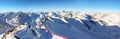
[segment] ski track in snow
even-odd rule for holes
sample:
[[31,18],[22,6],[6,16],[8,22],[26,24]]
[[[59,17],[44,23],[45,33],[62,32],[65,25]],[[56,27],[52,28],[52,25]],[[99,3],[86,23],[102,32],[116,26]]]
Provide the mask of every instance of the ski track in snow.
[[0,39],[120,39],[120,19],[118,19],[120,14],[116,13],[88,13],[74,12],[64,11],[62,12],[48,12],[32,13],[18,12],[0,13]]

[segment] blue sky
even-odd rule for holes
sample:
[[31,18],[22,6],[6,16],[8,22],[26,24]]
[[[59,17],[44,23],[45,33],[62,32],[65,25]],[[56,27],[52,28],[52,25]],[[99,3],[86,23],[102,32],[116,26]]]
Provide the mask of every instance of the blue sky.
[[4,12],[8,11],[6,12],[13,11],[50,11],[65,10],[100,10],[105,11],[109,10],[114,11],[120,11],[120,0],[0,0],[0,11],[2,12]]

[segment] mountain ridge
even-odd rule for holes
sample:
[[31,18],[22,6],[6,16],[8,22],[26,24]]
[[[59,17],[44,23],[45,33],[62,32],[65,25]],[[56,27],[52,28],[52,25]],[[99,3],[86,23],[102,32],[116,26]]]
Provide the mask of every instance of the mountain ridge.
[[[1,27],[0,30],[2,30],[2,32],[0,32],[0,39],[120,39],[120,30],[119,25],[120,27],[119,22],[120,22],[118,18],[120,14],[116,13],[115,14],[111,13],[90,13],[74,12],[64,11],[62,12],[48,12],[32,13],[27,13],[21,12],[13,13],[15,12],[4,13],[0,14],[0,24],[1,22],[0,27]],[[11,30],[13,29],[13,31],[12,32],[8,32]],[[15,31],[14,29],[15,27]]]

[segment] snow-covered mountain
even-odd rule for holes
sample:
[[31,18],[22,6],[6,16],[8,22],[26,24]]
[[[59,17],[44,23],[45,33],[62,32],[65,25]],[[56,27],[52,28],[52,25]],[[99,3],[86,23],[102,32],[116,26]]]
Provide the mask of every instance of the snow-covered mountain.
[[0,39],[120,39],[120,18],[119,20],[120,14],[118,13],[106,13],[98,12],[100,13],[94,12],[95,13],[91,12],[80,12],[64,11],[60,11],[58,12],[44,12],[34,13],[28,12],[30,13],[26,12],[14,12],[4,13],[0,13]]

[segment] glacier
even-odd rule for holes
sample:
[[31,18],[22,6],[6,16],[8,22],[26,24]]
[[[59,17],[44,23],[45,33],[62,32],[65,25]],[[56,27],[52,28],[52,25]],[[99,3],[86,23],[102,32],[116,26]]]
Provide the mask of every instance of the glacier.
[[119,16],[120,14],[118,13],[98,13],[94,12],[96,13],[90,12],[80,12],[64,11],[61,11],[57,12],[36,12],[38,13],[30,12],[14,12],[0,13],[0,39],[120,39],[120,26],[119,28],[120,24],[119,24],[120,22]]

